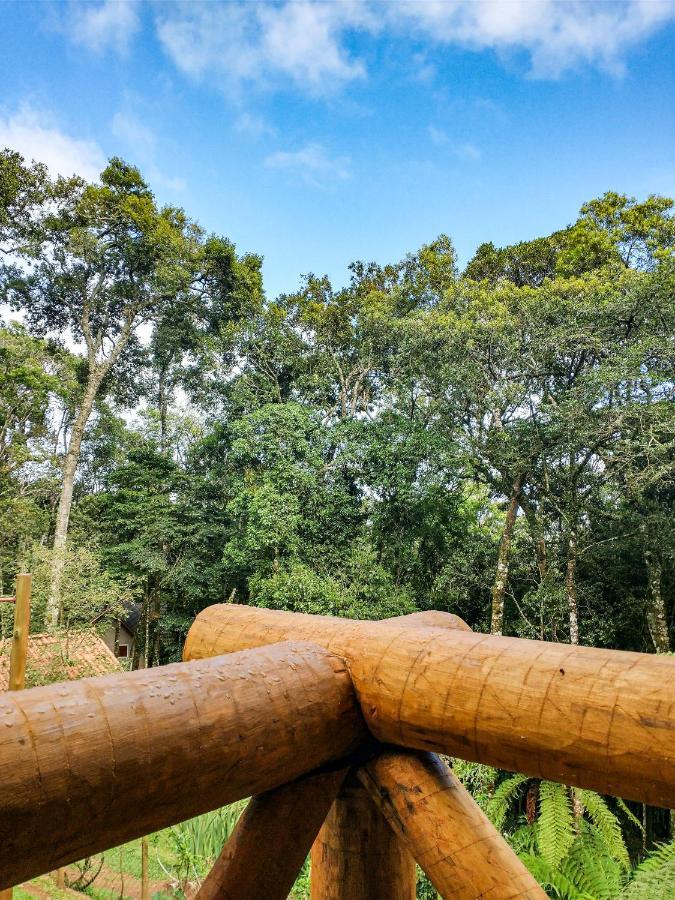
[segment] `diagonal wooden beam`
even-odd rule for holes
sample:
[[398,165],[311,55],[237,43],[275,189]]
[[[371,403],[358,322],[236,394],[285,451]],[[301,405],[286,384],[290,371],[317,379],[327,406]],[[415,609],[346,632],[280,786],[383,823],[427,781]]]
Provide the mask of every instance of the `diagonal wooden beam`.
[[366,732],[344,661],[311,643],[292,642],[188,664],[179,664],[7,693],[0,696],[0,889],[10,887],[50,870],[239,799],[271,789],[351,753],[364,742]]
[[286,639],[310,639],[346,658],[367,725],[378,740],[399,746],[430,750],[662,807],[675,808],[675,658],[666,655],[644,654],[494,636],[451,628],[409,626],[403,621],[364,622],[223,604],[207,608],[196,617],[185,643],[184,658],[201,658]]
[[316,837],[334,801],[349,770],[344,768],[330,772],[315,773],[253,798],[242,815],[234,831],[196,896],[197,900],[286,900]]
[[357,770],[357,776],[382,814],[443,897],[459,900],[511,900],[515,898],[545,898],[546,894],[449,768],[435,754],[393,750],[384,752]]
[[311,900],[416,900],[416,869],[414,860],[407,848],[390,827],[359,781],[350,773],[330,811],[312,848],[311,857]]

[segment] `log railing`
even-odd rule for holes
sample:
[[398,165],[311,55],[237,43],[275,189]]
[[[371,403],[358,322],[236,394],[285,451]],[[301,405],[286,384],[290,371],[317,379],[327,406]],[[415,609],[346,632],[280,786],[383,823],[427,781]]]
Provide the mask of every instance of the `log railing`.
[[545,897],[542,890],[436,753],[454,756],[660,806],[675,807],[675,658],[474,634],[461,620],[444,613],[423,613],[380,622],[361,622],[219,604],[200,613],[187,636],[183,663],[0,695],[0,889],[243,797],[254,796],[199,893],[199,898],[273,899],[286,897],[311,847],[312,900],[413,900],[416,860],[443,897],[486,898]]

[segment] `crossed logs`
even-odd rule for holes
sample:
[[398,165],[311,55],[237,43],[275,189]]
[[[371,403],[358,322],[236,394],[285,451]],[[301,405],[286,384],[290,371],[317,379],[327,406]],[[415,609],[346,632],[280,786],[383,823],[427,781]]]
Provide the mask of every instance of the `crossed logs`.
[[0,696],[0,889],[244,797],[253,797],[198,895],[199,899],[280,900],[286,897],[311,848],[312,900],[414,900],[416,860],[443,898],[534,898],[546,895],[437,753],[443,753],[663,807],[675,807],[675,658],[475,634],[454,615],[429,612],[378,622],[361,622],[219,604],[200,613],[187,636],[183,662],[154,669],[52,685]]

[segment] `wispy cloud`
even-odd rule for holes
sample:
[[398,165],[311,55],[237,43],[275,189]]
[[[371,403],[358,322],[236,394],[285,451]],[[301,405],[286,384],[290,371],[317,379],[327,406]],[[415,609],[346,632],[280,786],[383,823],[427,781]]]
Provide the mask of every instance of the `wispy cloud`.
[[374,19],[368,5],[360,1],[336,3],[313,2],[259,3],[233,2],[219,4],[196,2],[175,4],[164,8],[158,15],[157,32],[164,50],[178,67],[190,76],[215,79],[231,89],[239,89],[244,83],[269,85],[280,80],[290,82],[310,92],[321,93],[366,74],[363,63],[348,52],[342,42],[343,32],[350,28],[374,28]]
[[97,143],[86,139],[74,138],[58,128],[49,114],[36,110],[25,104],[17,112],[3,116],[0,112],[0,147],[8,147],[19,152],[28,160],[35,160],[46,164],[52,175],[70,176],[76,174],[90,181],[96,180],[106,163],[105,155]]
[[246,112],[244,112],[235,119],[233,127],[236,132],[258,138],[265,136],[272,136],[278,132],[274,127],[270,125],[260,116]]
[[127,110],[115,114],[111,123],[111,131],[115,138],[124,146],[126,153],[133,162],[142,164],[144,174],[150,183],[174,191],[182,191],[187,186],[183,178],[164,175],[157,163],[158,147],[157,137],[151,128],[133,113]]
[[479,148],[474,144],[468,141],[456,141],[447,134],[446,132],[432,124],[428,128],[428,132],[431,140],[437,147],[447,147],[456,157],[469,161],[476,161],[482,158],[482,154]]
[[287,170],[312,186],[327,189],[334,187],[336,182],[348,180],[351,176],[351,161],[349,157],[343,156],[332,157],[320,143],[310,143],[296,151],[278,151],[269,155],[265,160],[266,168]]
[[140,28],[139,4],[130,0],[105,0],[101,3],[86,2],[70,4],[67,21],[63,26],[74,43],[85,46],[96,52],[101,52],[110,48],[118,52],[124,52],[133,36]]
[[623,71],[627,50],[675,19],[675,0],[506,0],[404,0],[386,5],[373,0],[254,2],[209,3],[195,0],[161,7],[157,15],[157,31],[162,47],[178,68],[190,76],[210,80],[238,93],[245,85],[276,87],[292,84],[296,89],[315,94],[330,92],[367,74],[365,59],[356,54],[349,39],[355,34],[371,36],[381,32],[394,36],[413,35],[427,45],[413,57],[414,75],[418,80],[431,81],[435,76],[434,48],[456,46],[477,51],[492,50],[499,54],[523,53],[529,61],[529,74],[553,79],[580,65],[596,66],[617,75]]
[[439,0],[403,0],[388,7],[392,27],[412,29],[433,43],[461,46],[476,50],[523,51],[529,55],[532,74],[539,77],[558,77],[567,70],[582,64],[594,65],[619,75],[624,67],[624,55],[629,47],[642,41],[675,17],[675,0],[615,0],[611,2],[596,2],[585,0],[460,0],[451,3]]

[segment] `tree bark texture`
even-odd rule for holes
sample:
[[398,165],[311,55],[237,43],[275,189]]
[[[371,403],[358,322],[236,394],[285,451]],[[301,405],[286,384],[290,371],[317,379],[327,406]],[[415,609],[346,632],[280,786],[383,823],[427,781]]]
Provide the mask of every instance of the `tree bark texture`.
[[311,639],[346,659],[368,728],[379,741],[417,749],[430,750],[501,768],[669,808],[675,807],[675,659],[667,656],[616,651],[479,634],[454,628],[418,628],[395,622],[365,622],[221,604],[200,612],[189,632],[184,649],[185,659],[202,658],[288,639]]
[[61,611],[61,591],[63,572],[65,563],[64,554],[66,546],[75,479],[83,438],[104,373],[99,369],[90,374],[85,393],[72,430],[62,469],[62,482],[57,511],[53,543],[54,556],[52,563],[50,594],[47,610],[47,619],[51,628],[55,628],[59,622]]
[[350,776],[344,784],[312,848],[311,857],[311,900],[416,900],[416,868],[414,859],[390,827],[363,787],[354,777]]
[[512,486],[511,493],[499,546],[497,568],[492,590],[491,623],[491,633],[500,636],[503,632],[504,610],[504,603],[509,572],[511,550],[514,530],[519,503],[519,497],[523,483],[523,476],[518,476]]
[[187,665],[179,664],[49,686],[0,695],[0,888],[10,887],[55,868],[118,845],[231,802],[269,790],[356,750],[366,735],[345,662],[314,645],[294,642]]
[[568,604],[569,627],[570,633],[570,644],[579,645],[579,627],[578,596],[576,582],[577,554],[578,550],[577,543],[578,539],[576,522],[570,529],[568,536],[568,546],[565,581]]
[[358,770],[357,775],[386,819],[441,895],[459,900],[511,900],[515,898],[545,898],[546,894],[456,777],[436,754],[392,750],[384,752]]
[[666,608],[662,590],[662,567],[657,555],[650,550],[645,550],[644,557],[647,570],[648,582],[647,607],[646,613],[647,623],[654,647],[657,653],[670,653],[670,640]]

